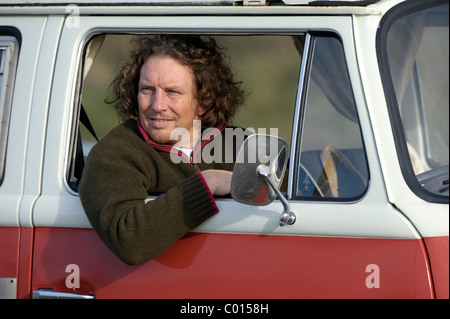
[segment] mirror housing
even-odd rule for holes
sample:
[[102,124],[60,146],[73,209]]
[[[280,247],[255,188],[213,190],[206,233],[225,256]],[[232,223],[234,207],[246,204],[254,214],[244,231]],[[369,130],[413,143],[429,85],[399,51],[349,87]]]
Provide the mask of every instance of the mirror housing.
[[231,184],[231,196],[238,202],[251,205],[268,205],[278,196],[284,207],[284,210],[280,217],[280,226],[287,224],[293,224],[295,221],[295,215],[291,212],[289,203],[279,190],[287,165],[289,155],[288,148],[288,144],[284,139],[274,136],[257,134],[253,134],[246,139],[239,152],[236,161],[233,172]]

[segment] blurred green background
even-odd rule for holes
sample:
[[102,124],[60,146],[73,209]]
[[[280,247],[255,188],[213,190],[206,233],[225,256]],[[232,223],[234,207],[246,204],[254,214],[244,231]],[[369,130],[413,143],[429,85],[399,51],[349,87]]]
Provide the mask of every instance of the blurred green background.
[[[246,93],[246,101],[230,124],[257,130],[265,127],[267,133],[270,134],[270,128],[278,128],[278,135],[290,142],[301,59],[291,36],[249,36],[214,36],[219,46],[225,49],[226,55],[230,57],[230,62],[235,76],[235,80],[243,82],[243,88]],[[84,82],[82,100],[88,114],[99,138],[103,137],[114,127],[118,125],[120,121],[112,105],[105,104],[104,100],[107,95],[109,85],[122,66],[131,48],[130,40],[134,37],[130,35],[107,35],[103,44]],[[82,128],[83,140],[93,139],[83,126]]]

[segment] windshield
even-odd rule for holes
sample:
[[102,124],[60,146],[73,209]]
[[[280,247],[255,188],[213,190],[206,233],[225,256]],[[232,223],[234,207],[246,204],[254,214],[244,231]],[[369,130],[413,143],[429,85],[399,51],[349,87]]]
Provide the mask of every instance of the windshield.
[[389,31],[387,39],[388,60],[398,106],[403,128],[412,169],[420,185],[428,191],[434,194],[448,196],[449,192],[448,182],[449,146],[449,5],[445,4],[419,11],[403,16],[393,23]]

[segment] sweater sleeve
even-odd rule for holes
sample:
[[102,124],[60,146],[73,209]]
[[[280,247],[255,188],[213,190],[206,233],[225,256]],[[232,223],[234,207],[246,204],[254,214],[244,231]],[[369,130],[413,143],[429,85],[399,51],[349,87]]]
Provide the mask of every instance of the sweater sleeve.
[[128,264],[141,264],[163,253],[182,237],[218,211],[213,198],[200,172],[194,172],[162,194],[152,199],[147,200],[148,192],[158,175],[147,162],[133,150],[108,146],[93,148],[86,164],[79,187],[79,193],[84,210],[92,226],[103,241],[121,260]]

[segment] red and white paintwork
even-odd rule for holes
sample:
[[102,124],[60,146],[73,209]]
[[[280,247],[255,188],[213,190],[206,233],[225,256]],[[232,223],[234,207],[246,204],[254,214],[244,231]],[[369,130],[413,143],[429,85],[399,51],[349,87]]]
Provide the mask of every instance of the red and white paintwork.
[[[84,283],[84,293],[92,293],[101,298],[121,298],[123,291],[130,298],[272,298],[362,298],[393,298],[433,298],[433,289],[429,280],[429,269],[422,241],[413,240],[353,239],[340,238],[207,234],[195,233],[185,237],[166,253],[142,266],[125,266],[104,249],[92,231],[73,231],[73,235],[87,244],[74,247],[70,256],[64,253],[66,248],[54,244],[70,237],[68,230],[37,229],[35,254],[42,255],[41,264],[34,264],[33,283],[36,288],[52,282],[55,291],[65,291],[66,264],[78,262]],[[382,268],[381,289],[367,289],[365,282],[367,275],[365,266],[374,262]],[[392,261],[401,250],[404,264],[397,264]],[[106,269],[102,276],[98,274],[98,269]],[[47,251],[51,252],[51,258],[44,258]]]
[[[387,1],[367,8],[356,8],[346,16],[342,8],[306,8],[300,20],[293,13],[304,9],[291,7],[289,15],[281,16],[276,8],[267,7],[269,16],[229,15],[229,8],[223,8],[223,15],[208,16],[207,8],[202,8],[202,14],[179,17],[175,7],[164,8],[165,15],[148,18],[139,14],[131,19],[118,8],[106,8],[114,14],[107,16],[85,16],[79,28],[64,28],[65,7],[50,9],[60,13],[46,17],[47,8],[26,8],[29,15],[22,15],[24,8],[2,17],[2,22],[18,29],[22,37],[21,56],[15,81],[18,88],[13,100],[5,174],[0,190],[0,278],[17,278],[16,297],[29,299],[34,290],[50,288],[57,292],[92,294],[97,298],[434,298],[449,298],[449,231],[448,204],[431,204],[416,197],[405,183],[398,163],[383,90],[379,76],[375,46],[376,28],[382,15],[399,1]],[[216,201],[220,212],[160,256],[140,266],[127,266],[110,252],[91,228],[77,196],[64,184],[69,146],[75,87],[82,48],[87,36],[98,29],[157,30],[174,28],[194,30],[265,29],[269,18],[275,30],[332,30],[342,38],[361,125],[370,173],[369,189],[362,199],[351,203],[290,201],[292,211],[297,215],[297,222],[291,226],[279,227],[279,217],[283,206],[277,201],[266,207],[245,206],[230,200]],[[70,289],[66,287],[66,266],[76,264],[80,271],[80,288]],[[366,270],[370,264],[379,268],[379,288],[369,288],[365,283],[372,274]],[[153,8],[139,8],[150,12]]]
[[[28,298],[33,290],[47,288],[57,291],[84,294],[93,294],[97,298],[415,298],[448,298],[448,246],[449,236],[420,239],[382,239],[268,235],[243,235],[192,233],[183,238],[164,254],[147,263],[137,266],[126,265],[110,252],[91,229],[56,228],[40,227],[34,228],[0,228],[0,239],[2,251],[1,274],[19,279],[17,298]],[[79,265],[81,283],[79,289],[71,290],[66,287],[66,267],[69,263]],[[380,270],[380,288],[368,288],[365,281],[370,274],[365,269],[370,264],[376,264]]]

